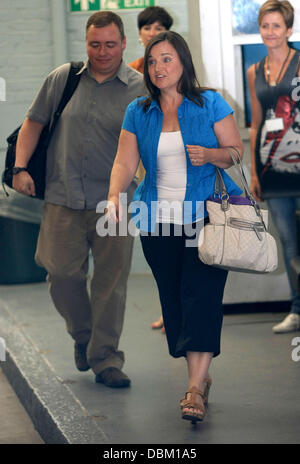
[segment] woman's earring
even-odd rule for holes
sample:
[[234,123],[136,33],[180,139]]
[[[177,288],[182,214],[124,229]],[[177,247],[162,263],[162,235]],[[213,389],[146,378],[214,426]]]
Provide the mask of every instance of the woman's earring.
[[144,46],[143,42],[140,36],[139,39],[138,39],[140,44],[143,46]]

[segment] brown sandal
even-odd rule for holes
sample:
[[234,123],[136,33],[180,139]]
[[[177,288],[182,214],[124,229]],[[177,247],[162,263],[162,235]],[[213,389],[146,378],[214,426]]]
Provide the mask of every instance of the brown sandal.
[[205,387],[203,395],[203,401],[205,405],[205,407],[208,403],[208,400],[210,388],[212,384],[212,380],[209,374],[205,380],[204,379]]
[[[180,403],[182,411],[182,415],[182,419],[189,420],[194,424],[198,421],[203,421],[206,413],[206,410],[204,402],[204,394],[195,387],[191,387],[186,393],[184,398],[182,399]],[[188,394],[191,394],[190,399],[186,399]],[[190,409],[195,411],[183,411],[185,409]],[[195,412],[198,408],[199,412]]]
[[[209,375],[204,379],[205,386],[203,394],[203,402],[206,407],[208,403],[208,400],[210,388],[212,384],[212,380],[210,376]],[[180,400],[180,404],[182,407],[182,401],[183,403],[186,399],[186,396]]]

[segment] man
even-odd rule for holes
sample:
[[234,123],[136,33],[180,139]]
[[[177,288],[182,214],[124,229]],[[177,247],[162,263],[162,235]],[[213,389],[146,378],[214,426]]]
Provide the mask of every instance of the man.
[[[115,155],[124,112],[128,104],[136,97],[145,93],[142,75],[124,64],[122,57],[126,44],[121,18],[113,12],[103,11],[91,15],[86,26],[86,45],[88,60],[80,71],[81,77],[77,89],[64,110],[56,128],[48,150],[44,213],[36,253],[36,262],[47,270],[50,284],[50,293],[57,310],[64,317],[68,331],[75,341],[75,364],[80,371],[93,370],[96,375],[96,381],[111,387],[128,387],[131,381],[121,370],[124,363],[124,354],[117,349],[124,319],[127,280],[130,268],[133,241],[132,237],[99,237],[96,232],[96,223],[100,216],[96,212],[96,205],[107,198],[110,174]],[[15,167],[26,167],[36,145],[43,127],[51,118],[60,100],[70,67],[69,63],[54,70],[47,78],[28,112],[18,137]],[[27,171],[22,170],[13,177],[13,186],[20,194],[35,195],[34,183]],[[94,260],[94,269],[89,296],[87,289],[88,257],[90,249]]]

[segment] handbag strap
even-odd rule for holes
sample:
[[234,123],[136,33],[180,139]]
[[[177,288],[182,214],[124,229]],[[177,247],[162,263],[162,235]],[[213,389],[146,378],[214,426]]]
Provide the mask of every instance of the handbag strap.
[[[244,189],[245,195],[249,200],[254,208],[258,217],[263,225],[265,230],[267,230],[262,216],[260,208],[258,204],[253,196],[251,192],[244,172],[242,160],[239,151],[235,147],[231,146],[232,147],[222,147],[227,150],[231,157],[235,167],[236,171],[239,175],[242,185]],[[228,202],[229,196],[223,179],[219,167],[216,168],[217,173],[215,183],[215,189],[214,194],[219,195],[222,201],[221,206],[222,210],[225,211],[229,209],[229,205]],[[236,155],[235,157],[234,152]]]
[[224,195],[228,195],[227,192],[225,184],[223,179],[219,168],[217,166],[216,171],[216,175],[214,191],[214,195],[215,197],[219,196],[221,197]]
[[[238,151],[235,147],[223,147],[230,155],[234,164],[235,169],[239,176],[243,186],[246,197],[254,204],[255,200],[250,190],[244,171],[243,167],[242,160]],[[217,192],[223,194],[227,194],[226,186],[225,185],[220,172],[220,170],[217,166],[217,173],[215,185],[215,193]],[[238,162],[232,151],[233,150],[237,154]]]
[[216,171],[216,175],[214,191],[214,197],[218,197],[221,199],[222,205],[222,210],[225,211],[229,209],[229,205],[228,200],[229,196],[222,176],[219,168],[217,166]]
[[[240,156],[239,151],[234,147],[226,147],[225,149],[229,152],[233,162],[236,170],[240,176],[246,196],[252,201],[255,201],[253,195],[252,195],[245,175],[241,157]],[[236,158],[231,150],[232,150],[236,153],[237,157],[238,158]]]

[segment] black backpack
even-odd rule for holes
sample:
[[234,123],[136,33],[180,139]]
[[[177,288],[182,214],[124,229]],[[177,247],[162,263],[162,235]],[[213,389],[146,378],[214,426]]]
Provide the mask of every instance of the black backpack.
[[[53,117],[52,125],[50,122],[46,125],[44,127],[41,133],[36,147],[28,163],[27,170],[31,176],[35,184],[35,189],[36,195],[34,198],[44,199],[46,176],[46,172],[47,150],[52,136],[59,118],[65,107],[75,91],[80,80],[81,74],[77,75],[78,71],[82,68],[84,62],[71,62],[71,65],[64,91],[57,109]],[[7,138],[8,145],[5,162],[5,168],[2,174],[2,185],[7,196],[8,196],[4,184],[11,188],[12,188],[13,175],[12,170],[15,164],[16,150],[16,144],[21,125]]]

